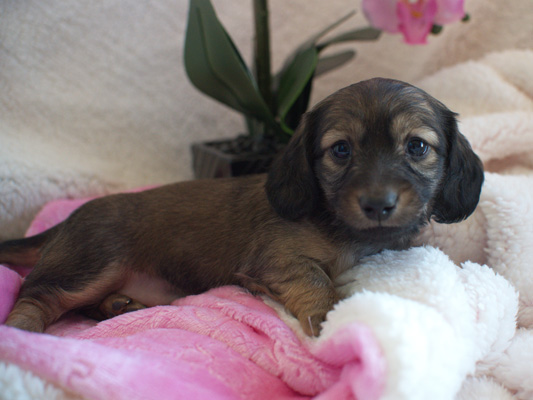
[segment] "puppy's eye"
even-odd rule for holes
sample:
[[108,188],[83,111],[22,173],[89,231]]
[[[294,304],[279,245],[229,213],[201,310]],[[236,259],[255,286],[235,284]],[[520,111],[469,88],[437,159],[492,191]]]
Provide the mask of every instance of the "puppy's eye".
[[345,160],[349,158],[351,154],[351,149],[349,145],[346,141],[340,141],[336,143],[330,148],[334,157],[340,160]]
[[409,155],[415,158],[420,158],[424,156],[428,153],[429,149],[429,145],[419,138],[414,138],[410,139],[407,145],[407,151]]

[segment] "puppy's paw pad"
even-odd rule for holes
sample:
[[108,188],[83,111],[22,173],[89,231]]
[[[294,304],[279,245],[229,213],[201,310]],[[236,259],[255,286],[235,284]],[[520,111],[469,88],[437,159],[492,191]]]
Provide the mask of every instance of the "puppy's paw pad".
[[127,296],[119,294],[112,294],[103,301],[100,306],[100,310],[107,318],[111,318],[128,312],[131,312],[146,308],[144,305]]

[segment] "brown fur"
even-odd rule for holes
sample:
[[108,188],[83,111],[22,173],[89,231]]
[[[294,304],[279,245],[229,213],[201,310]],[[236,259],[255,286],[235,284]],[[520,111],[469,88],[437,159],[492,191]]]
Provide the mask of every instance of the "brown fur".
[[[305,115],[290,143],[273,165],[269,175],[178,183],[135,194],[119,194],[96,199],[79,208],[64,222],[41,235],[0,244],[0,262],[36,264],[22,286],[18,300],[7,321],[8,325],[39,332],[69,310],[100,307],[100,312],[128,309],[128,296],[122,305],[113,294],[133,291],[132,297],[142,302],[142,290],[130,288],[141,278],[165,283],[161,290],[151,290],[157,297],[144,303],[165,303],[169,295],[197,294],[220,285],[237,284],[256,292],[262,292],[279,301],[298,318],[306,334],[318,334],[321,323],[338,298],[332,282],[341,273],[355,264],[362,257],[387,249],[403,249],[433,215],[440,222],[456,222],[470,215],[478,202],[483,176],[481,163],[457,128],[454,114],[421,90],[397,81],[375,79],[350,86],[333,94]],[[424,157],[415,157],[406,149],[412,137],[419,137],[431,146]],[[347,159],[340,159],[334,149],[339,142],[345,143],[351,151]],[[136,301],[133,310],[143,307]]]

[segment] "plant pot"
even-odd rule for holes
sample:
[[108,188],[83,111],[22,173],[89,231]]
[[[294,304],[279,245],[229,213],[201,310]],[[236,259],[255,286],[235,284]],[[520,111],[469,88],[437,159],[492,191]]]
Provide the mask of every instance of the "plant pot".
[[232,177],[266,172],[270,166],[277,152],[278,148],[271,148],[267,151],[255,152],[248,149],[234,150],[240,146],[234,144],[240,139],[229,139],[216,141],[196,143],[191,146],[193,161],[193,171],[196,179],[211,178]]

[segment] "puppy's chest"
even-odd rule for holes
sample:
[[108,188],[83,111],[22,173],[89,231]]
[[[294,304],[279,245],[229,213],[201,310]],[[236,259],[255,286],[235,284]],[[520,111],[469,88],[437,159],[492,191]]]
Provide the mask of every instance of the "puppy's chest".
[[332,261],[329,266],[330,272],[330,278],[334,280],[337,276],[350,269],[358,263],[361,258],[360,255],[355,252],[350,248],[344,248],[339,251],[337,258]]

